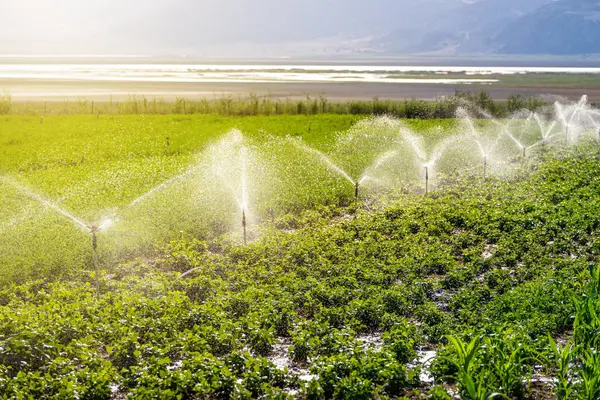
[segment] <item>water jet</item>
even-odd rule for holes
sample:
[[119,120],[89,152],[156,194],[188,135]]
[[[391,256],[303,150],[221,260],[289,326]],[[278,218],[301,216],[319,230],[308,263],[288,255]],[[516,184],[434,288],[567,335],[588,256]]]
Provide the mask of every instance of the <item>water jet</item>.
[[133,207],[147,198],[160,191],[164,189],[173,183],[186,177],[202,167],[200,166],[195,166],[190,168],[184,172],[171,178],[170,178],[154,187],[149,190],[132,201],[126,206],[124,207],[125,209]]
[[0,176],[0,181],[1,181],[11,186],[24,195],[41,204],[49,208],[59,214],[67,218],[70,222],[79,227],[85,229],[89,229],[88,225],[80,219],[76,217],[72,214],[51,201],[46,199],[39,194],[15,181],[12,179],[4,176]]
[[[242,238],[244,245],[248,244],[248,239],[247,235],[248,225],[253,222],[253,216],[252,212],[253,206],[250,197],[252,187],[250,177],[251,168],[255,166],[254,162],[254,155],[250,146],[246,145],[244,137],[241,131],[234,129],[229,132],[218,142],[210,147],[206,154],[210,157],[206,160],[210,165],[210,169],[212,172],[212,179],[222,188],[226,189],[227,193],[236,205],[235,209],[234,226],[239,226],[240,220],[237,218],[241,218]],[[241,211],[241,217],[237,214]],[[236,228],[235,232],[240,232]]]
[[587,106],[587,95],[583,95],[579,101],[575,104],[568,106],[566,110],[561,103],[557,101],[554,108],[557,116],[560,120],[563,125],[565,138],[565,143],[567,146],[570,144],[570,140],[572,136],[572,128],[574,128],[574,119],[585,109],[589,109]]
[[416,157],[417,164],[417,168],[424,168],[425,176],[425,194],[428,194],[429,190],[429,185],[430,175],[435,178],[435,165],[441,158],[449,147],[465,137],[462,135],[458,135],[447,137],[437,144],[431,151],[427,152],[424,145],[422,138],[417,136],[408,130],[404,129],[400,132],[402,139],[410,145]]
[[487,178],[488,158],[498,144],[503,133],[507,128],[507,124],[502,124],[498,122],[490,115],[482,111],[480,111],[483,116],[493,122],[495,126],[500,128],[499,133],[496,134],[496,138],[493,141],[483,136],[479,129],[476,128],[471,116],[464,108],[461,107],[456,110],[457,117],[461,122],[463,130],[464,128],[467,132],[467,136],[473,139],[478,148],[483,159],[483,181],[485,182]]
[[296,139],[292,143],[298,148],[316,156],[319,160],[333,172],[341,176],[353,186],[355,200],[358,201],[359,197],[360,185],[367,180],[371,180],[378,181],[370,176],[369,173],[379,168],[398,153],[396,150],[383,153],[370,165],[365,169],[360,178],[356,180],[350,176],[350,174],[334,163],[332,159],[320,151],[300,143]]

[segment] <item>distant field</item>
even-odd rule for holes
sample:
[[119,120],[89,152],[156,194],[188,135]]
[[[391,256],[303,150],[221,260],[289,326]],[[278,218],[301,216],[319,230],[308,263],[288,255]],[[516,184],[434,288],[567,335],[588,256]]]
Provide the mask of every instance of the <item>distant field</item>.
[[560,88],[558,87],[585,88],[590,89],[600,87],[600,74],[592,73],[538,73],[516,74],[480,74],[450,73],[441,75],[437,73],[429,73],[416,72],[411,73],[392,75],[391,77],[401,79],[418,77],[424,79],[438,79],[442,77],[449,79],[466,79],[464,78],[497,80],[489,86],[522,87],[537,87]]

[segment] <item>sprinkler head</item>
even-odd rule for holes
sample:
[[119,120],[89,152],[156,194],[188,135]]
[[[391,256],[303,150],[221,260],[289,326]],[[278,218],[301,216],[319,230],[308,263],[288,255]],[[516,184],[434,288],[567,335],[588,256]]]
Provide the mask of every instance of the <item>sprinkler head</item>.
[[358,182],[356,182],[355,185],[355,199],[358,200],[359,194],[359,187],[360,183]]

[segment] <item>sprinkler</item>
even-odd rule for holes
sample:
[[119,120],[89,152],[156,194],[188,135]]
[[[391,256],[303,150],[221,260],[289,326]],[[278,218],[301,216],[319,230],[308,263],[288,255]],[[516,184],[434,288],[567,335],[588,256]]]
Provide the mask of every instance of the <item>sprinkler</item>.
[[359,186],[360,182],[356,182],[355,185],[355,200],[358,201],[359,195]]
[[426,196],[428,194],[428,190],[429,174],[429,165],[427,164],[425,164],[425,192]]
[[242,209],[242,220],[243,234],[244,246],[248,245],[247,244],[247,225],[246,214],[244,209]]
[[526,153],[527,149],[525,146],[522,146],[522,155],[523,161],[524,161],[526,157]]
[[96,291],[97,297],[99,294],[99,269],[98,271],[99,266],[97,250],[97,234],[99,231],[99,227],[95,226],[97,225],[93,225],[90,227],[90,231],[92,235],[92,243],[93,257],[93,261],[95,272],[96,287]]
[[488,154],[484,155],[483,170],[483,179],[484,183],[486,181],[487,173],[487,155]]

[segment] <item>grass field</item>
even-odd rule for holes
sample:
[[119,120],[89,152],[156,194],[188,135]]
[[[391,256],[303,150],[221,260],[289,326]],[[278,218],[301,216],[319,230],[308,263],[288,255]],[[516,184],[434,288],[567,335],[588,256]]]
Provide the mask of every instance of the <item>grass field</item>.
[[[6,116],[0,123],[0,280],[0,396],[8,398],[325,398],[356,399],[385,398],[450,398],[453,393],[467,399],[486,399],[496,392],[507,398],[599,398],[600,358],[597,354],[600,304],[599,241],[600,154],[595,137],[584,137],[577,147],[564,148],[558,139],[550,146],[533,148],[526,159],[510,139],[503,136],[488,163],[484,181],[482,159],[473,140],[447,141],[465,129],[458,120],[402,120],[326,114],[315,116],[230,117],[198,115],[85,116],[45,117]],[[99,293],[96,293],[90,232],[56,211],[57,207],[90,225],[114,219],[113,227],[98,233],[100,264]],[[531,146],[539,139],[531,125],[524,124],[513,132],[519,141]],[[498,127],[490,121],[473,121],[483,139],[498,136]],[[414,155],[405,129],[422,138],[422,160]],[[249,246],[242,245],[242,208],[249,219]],[[424,164],[430,164],[429,194],[424,196]],[[357,202],[353,183],[364,177]],[[345,178],[321,154],[325,154],[349,176]]]

